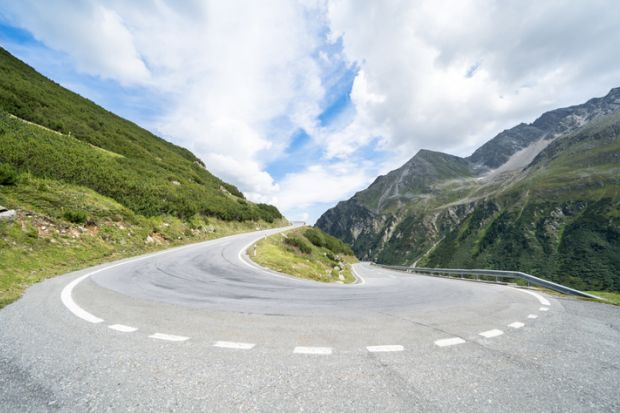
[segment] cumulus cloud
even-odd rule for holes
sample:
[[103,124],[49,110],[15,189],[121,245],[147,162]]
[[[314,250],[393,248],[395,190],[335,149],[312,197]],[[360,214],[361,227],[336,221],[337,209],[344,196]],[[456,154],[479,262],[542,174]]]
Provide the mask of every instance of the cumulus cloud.
[[[343,36],[344,56],[360,65],[360,75],[371,93],[383,97],[383,103],[369,106],[363,97],[353,99],[355,106],[369,109],[359,122],[364,129],[374,126],[384,131],[384,146],[411,152],[423,147],[465,154],[502,129],[521,121],[531,120],[543,111],[605,93],[612,87],[620,84],[620,55],[613,51],[620,38],[620,10],[610,1],[568,4],[562,1],[536,2],[501,2],[481,0],[438,2],[432,1],[386,1],[363,7],[353,0],[331,1],[327,10],[333,37]],[[361,144],[368,138],[357,134]]]
[[[620,10],[612,0],[596,0],[591,2],[459,0],[441,2],[389,0],[367,4],[352,0],[184,1],[147,0],[131,2],[116,0],[101,2],[93,0],[71,1],[0,0],[0,15],[12,24],[25,28],[48,47],[66,53],[80,71],[129,86],[137,86],[165,99],[154,123],[145,126],[197,153],[213,173],[239,186],[251,199],[274,203],[286,212],[314,220],[322,209],[367,186],[377,174],[399,166],[421,148],[440,150],[464,156],[501,130],[523,121],[530,121],[544,111],[605,94],[611,87],[620,86],[620,55],[616,50],[620,40]],[[311,139],[296,168],[275,177],[266,172],[272,164],[289,165],[291,137],[302,129]],[[354,75],[349,107],[325,125],[318,118],[348,83],[342,73]]]
[[133,36],[123,19],[114,9],[95,2],[75,2],[68,0],[60,0],[53,3],[32,1],[9,2],[5,0],[0,2],[4,13],[11,21],[29,29],[36,38],[53,48],[67,53],[73,60],[79,69],[87,73],[119,81],[124,84],[144,84],[150,81],[150,73],[133,41]]

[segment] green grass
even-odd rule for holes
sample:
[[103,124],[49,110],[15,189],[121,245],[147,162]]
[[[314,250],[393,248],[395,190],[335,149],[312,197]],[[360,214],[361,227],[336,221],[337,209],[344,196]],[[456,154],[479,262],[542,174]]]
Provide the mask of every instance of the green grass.
[[[323,282],[338,282],[351,283],[355,281],[350,266],[358,260],[351,254],[342,253],[343,251],[350,252],[347,246],[341,242],[317,229],[305,227],[291,230],[284,233],[274,235],[260,241],[256,245],[256,253],[254,257],[254,247],[250,247],[248,254],[253,261],[265,267],[297,277]],[[339,279],[340,270],[344,280]],[[321,240],[317,242],[317,233]],[[306,237],[306,233],[310,235],[310,239]],[[337,265],[341,270],[334,269]],[[325,246],[317,246],[316,243]]]
[[173,215],[146,217],[136,213],[113,200],[87,188],[24,174],[19,177],[16,185],[0,187],[0,205],[10,208],[18,208],[18,218],[12,222],[0,221],[0,308],[18,299],[27,287],[46,278],[105,262],[193,242],[207,240],[237,233],[255,230],[257,226],[264,228],[284,225],[283,221],[266,222],[260,221],[226,221],[197,215],[188,219],[181,219]]
[[607,303],[620,306],[620,293],[616,292],[600,291],[588,291],[586,292],[595,295],[604,299],[607,300]]

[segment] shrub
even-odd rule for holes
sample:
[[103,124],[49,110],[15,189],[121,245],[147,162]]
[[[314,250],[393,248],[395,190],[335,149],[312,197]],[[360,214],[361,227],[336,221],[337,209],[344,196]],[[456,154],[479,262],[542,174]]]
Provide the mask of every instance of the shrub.
[[66,220],[73,223],[78,224],[82,224],[86,222],[88,217],[87,218],[87,214],[83,211],[65,211],[63,215]]
[[314,245],[318,247],[324,247],[325,245],[325,240],[321,231],[316,228],[309,228],[304,231],[304,236]]
[[7,164],[0,164],[0,185],[4,185],[7,186],[16,184],[18,175],[14,168]]
[[308,242],[301,238],[293,236],[288,236],[290,237],[285,238],[284,243],[287,245],[297,249],[301,252],[305,254],[309,254],[312,252],[312,248],[308,243]]
[[354,255],[352,250],[349,245],[346,244],[340,240],[325,233],[317,228],[309,228],[304,231],[304,236],[313,244],[318,247],[323,247],[329,250],[335,254]]

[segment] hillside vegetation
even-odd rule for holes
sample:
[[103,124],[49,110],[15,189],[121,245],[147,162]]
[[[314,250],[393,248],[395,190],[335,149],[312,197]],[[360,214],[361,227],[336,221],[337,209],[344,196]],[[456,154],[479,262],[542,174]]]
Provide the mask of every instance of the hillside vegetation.
[[0,206],[17,210],[14,220],[0,220],[0,307],[18,298],[26,287],[44,278],[97,263],[191,242],[209,239],[239,232],[284,225],[283,217],[274,206],[247,201],[238,189],[211,174],[191,152],[166,141],[50,81],[0,48]]
[[324,282],[350,283],[356,281],[351,271],[351,264],[357,262],[352,250],[348,245],[316,228],[302,227],[268,237],[258,242],[247,251],[251,259],[262,266],[297,277]]
[[18,171],[87,187],[115,200],[137,213],[147,216],[171,214],[181,218],[188,218],[196,214],[240,221],[261,219],[269,222],[282,217],[273,206],[249,203],[237,188],[224,182],[207,171],[201,161],[186,149],[176,146],[125,120],[50,81],[0,48],[0,162],[13,166]]

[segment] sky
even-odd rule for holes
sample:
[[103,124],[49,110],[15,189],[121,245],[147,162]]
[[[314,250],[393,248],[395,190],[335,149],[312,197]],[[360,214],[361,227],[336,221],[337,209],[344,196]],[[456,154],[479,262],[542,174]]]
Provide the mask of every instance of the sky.
[[521,122],[531,122],[547,110],[583,102],[620,86],[620,7],[615,0],[570,1],[540,0],[376,1],[354,0],[200,0],[175,1],[159,0],[0,0],[0,45],[53,80],[170,141],[188,148],[203,160],[211,172],[240,188],[250,200],[275,204],[288,218],[313,223],[324,211],[368,186],[377,176],[397,168],[423,148],[465,156],[498,133]]

